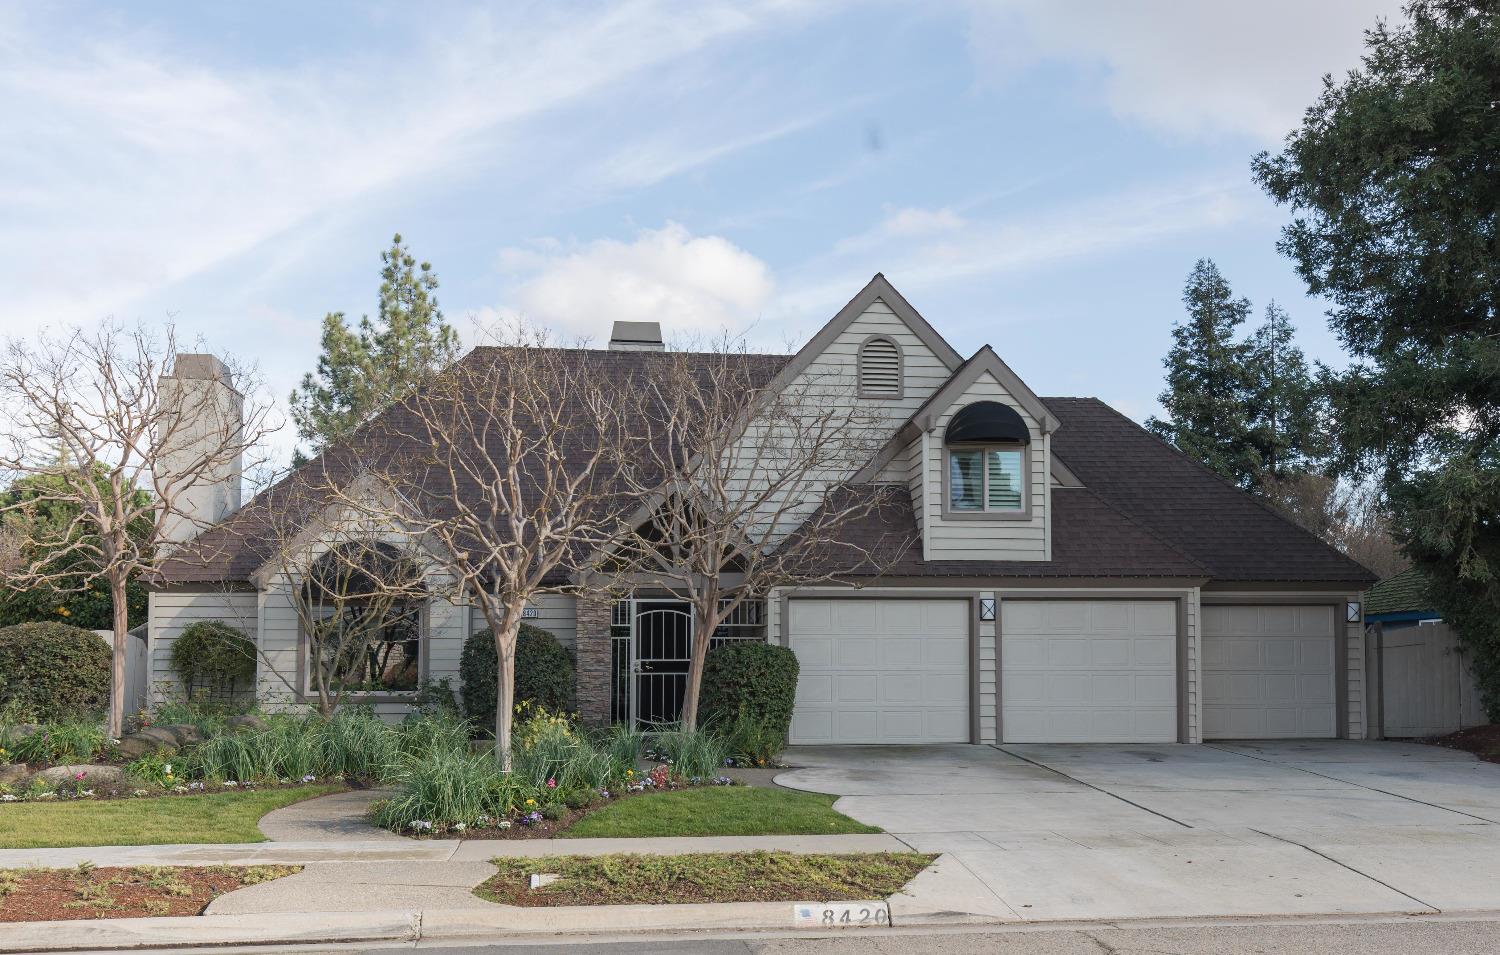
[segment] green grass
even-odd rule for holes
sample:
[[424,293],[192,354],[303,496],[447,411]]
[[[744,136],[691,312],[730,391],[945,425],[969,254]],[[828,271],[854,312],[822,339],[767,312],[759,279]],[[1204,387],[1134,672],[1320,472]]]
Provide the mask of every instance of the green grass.
[[340,790],[340,785],[320,785],[262,790],[151,798],[14,803],[0,807],[0,848],[50,848],[103,845],[140,845],[186,843],[244,843],[266,841],[256,822],[268,812],[308,798]]
[[836,796],[770,788],[727,786],[686,789],[631,797],[592,812],[558,835],[565,838],[745,835],[785,835],[871,833],[882,831],[855,821],[831,809]]
[[[500,872],[474,890],[480,898],[504,904],[538,906],[767,901],[873,901],[896,893],[937,857],[926,853],[874,853],[839,855],[799,855],[781,852],[756,852],[729,854],[565,856],[527,859],[499,858],[492,860]],[[558,880],[533,891],[527,886],[532,873],[557,873]]]

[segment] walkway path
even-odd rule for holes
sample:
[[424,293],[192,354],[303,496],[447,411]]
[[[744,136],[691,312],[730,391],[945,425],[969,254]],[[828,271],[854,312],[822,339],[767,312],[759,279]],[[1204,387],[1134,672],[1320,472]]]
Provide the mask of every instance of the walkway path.
[[268,839],[279,842],[406,842],[410,840],[370,823],[367,818],[370,805],[375,801],[390,796],[390,790],[365,789],[341,792],[302,801],[268,813],[259,820],[258,828]]

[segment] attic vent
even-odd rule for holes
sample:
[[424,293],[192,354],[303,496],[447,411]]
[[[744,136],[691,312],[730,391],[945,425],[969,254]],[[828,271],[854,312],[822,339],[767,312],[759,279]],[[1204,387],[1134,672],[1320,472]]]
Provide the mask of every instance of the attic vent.
[[864,342],[860,349],[858,358],[859,392],[862,397],[898,398],[902,396],[902,357],[899,349],[893,340],[885,337],[872,337]]

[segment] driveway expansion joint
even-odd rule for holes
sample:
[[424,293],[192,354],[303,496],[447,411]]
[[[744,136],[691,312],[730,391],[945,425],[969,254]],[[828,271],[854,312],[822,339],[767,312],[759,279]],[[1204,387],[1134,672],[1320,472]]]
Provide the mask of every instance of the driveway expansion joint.
[[1077,778],[1056,768],[1037,761],[1005,748],[1000,744],[989,744],[995,749],[1022,761],[1055,774],[1090,789],[1185,828],[1191,829],[1195,827],[1165,814],[1142,805],[1111,791]]
[[1354,874],[1371,881],[1403,897],[1410,899],[1429,911],[1425,913],[1412,913],[1416,914],[1442,914],[1442,909],[1392,885],[1319,850],[1307,845],[1271,832],[1255,829],[1251,830],[1287,844],[1295,846],[1337,865]]

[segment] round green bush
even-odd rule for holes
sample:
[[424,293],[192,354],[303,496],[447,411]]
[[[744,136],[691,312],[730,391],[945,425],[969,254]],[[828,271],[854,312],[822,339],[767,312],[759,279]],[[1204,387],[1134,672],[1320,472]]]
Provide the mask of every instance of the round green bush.
[[99,719],[108,707],[111,679],[111,650],[109,644],[93,631],[55,622],[18,624],[0,629],[0,710],[28,722],[67,722]]
[[[574,705],[575,675],[571,656],[551,632],[523,623],[518,631],[515,667],[515,699],[517,703],[526,701],[554,712],[572,711]],[[466,642],[460,661],[461,688],[465,715],[480,727],[494,724],[497,694],[498,666],[494,637],[488,628],[472,634]]]
[[186,627],[171,645],[170,664],[190,698],[231,699],[238,693],[253,688],[256,672],[256,644],[244,631],[218,620],[198,621]]
[[754,725],[761,737],[776,740],[777,749],[787,737],[794,705],[796,686],[800,667],[795,653],[787,648],[759,642],[729,642],[710,651],[706,657],[700,695],[699,720],[701,725],[724,728],[747,722]]

